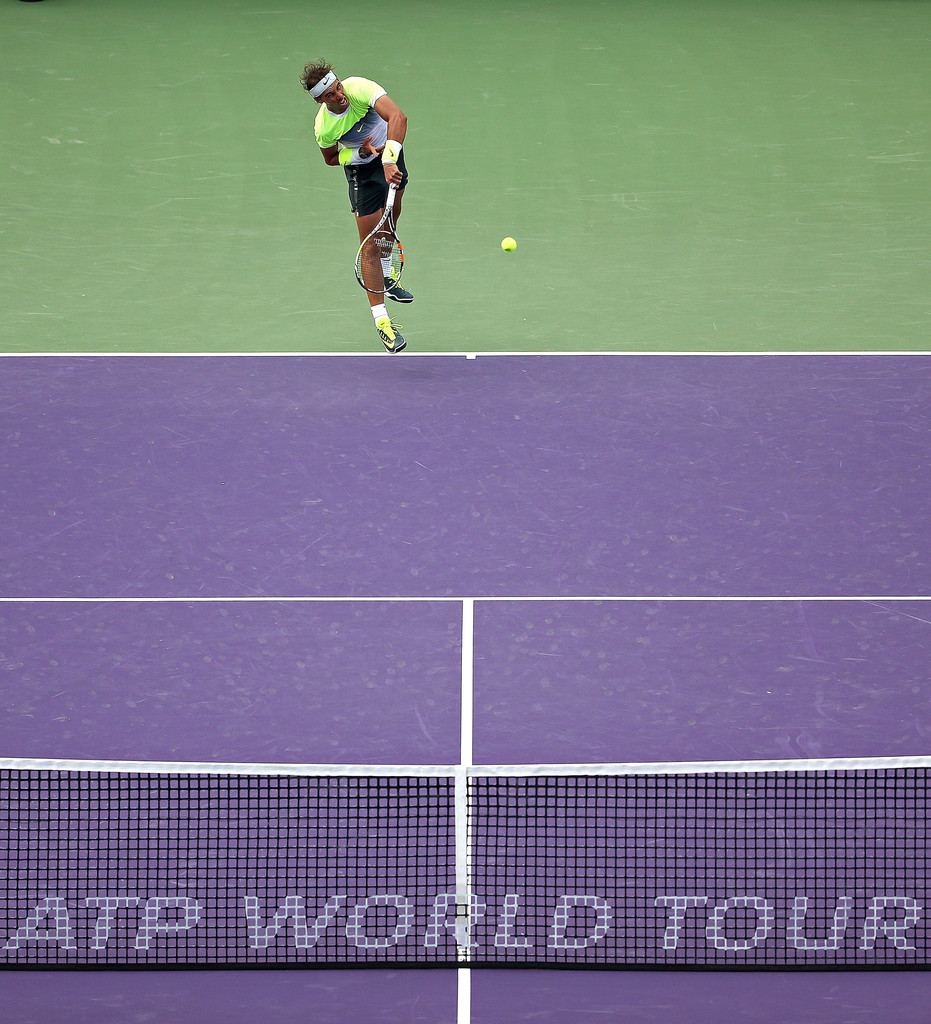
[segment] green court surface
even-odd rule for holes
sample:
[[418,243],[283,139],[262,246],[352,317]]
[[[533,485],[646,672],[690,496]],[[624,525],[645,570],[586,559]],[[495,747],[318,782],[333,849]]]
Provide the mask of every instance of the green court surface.
[[[4,78],[0,103],[2,230],[0,253],[0,350],[7,352],[376,352],[381,349],[351,267],[357,242],[341,171],[324,165],[311,133],[315,105],[298,84],[304,61],[323,56],[344,76],[359,74],[379,81],[411,119],[406,148],[412,178],[400,227],[415,304],[398,312],[413,352],[581,350],[633,351],[925,350],[931,325],[931,3],[920,0],[500,0],[307,3],[290,0],[0,0]],[[517,252],[500,251],[504,235],[517,237]]]

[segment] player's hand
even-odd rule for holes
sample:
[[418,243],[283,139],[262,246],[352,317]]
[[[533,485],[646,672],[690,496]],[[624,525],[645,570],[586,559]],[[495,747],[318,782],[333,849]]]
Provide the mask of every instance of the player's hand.
[[[386,183],[400,185],[403,179],[403,174],[396,163],[383,164]],[[373,151],[379,154],[383,154],[385,146],[373,147]],[[366,143],[369,141],[367,138]]]
[[371,135],[365,139],[359,149],[360,155],[367,157],[373,156],[380,151],[371,145],[372,136]]

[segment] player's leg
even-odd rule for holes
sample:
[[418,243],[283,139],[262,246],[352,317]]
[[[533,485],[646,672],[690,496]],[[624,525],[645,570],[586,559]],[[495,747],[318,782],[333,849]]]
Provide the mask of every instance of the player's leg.
[[[392,287],[387,289],[385,294],[394,301],[402,303],[408,303],[412,302],[414,298],[413,294],[397,284]],[[396,194],[393,210],[394,220],[396,227],[401,214],[402,202],[404,191],[403,188],[399,188]],[[389,271],[386,267],[385,275],[386,277],[386,285]]]
[[[403,150],[399,156],[398,165],[403,175],[402,181],[397,190],[393,210],[395,224],[396,226],[401,214],[403,194],[409,180]],[[413,294],[397,284],[386,291],[386,295],[395,302],[410,303],[414,298]]]
[[[376,281],[381,272],[377,247],[372,241],[367,248],[367,255],[363,257],[362,275],[367,284],[377,286]],[[376,226],[383,215],[383,209],[379,209],[374,212],[366,214],[356,214],[356,220],[359,237],[360,245]],[[384,302],[384,296],[382,292],[366,291],[371,305],[375,306]]]
[[[383,215],[387,194],[387,187],[380,162],[374,160],[371,164],[358,167],[347,167],[351,208],[355,216],[361,244],[374,229]],[[406,346],[406,341],[400,333],[399,325],[392,321],[386,310],[384,293],[366,290],[369,298],[373,319],[381,341],[389,353],[401,352]],[[377,279],[388,277],[384,274],[377,248],[372,244],[372,258],[364,260],[363,280],[374,285]]]
[[[400,333],[400,326],[392,321],[387,312],[384,293],[367,291],[373,318],[377,332],[386,350],[392,354],[402,351],[406,346],[406,341]],[[377,225],[383,214],[383,208],[379,208],[375,212],[355,215],[361,243]],[[368,284],[371,275],[382,273],[377,250],[372,244],[374,267],[363,275]]]

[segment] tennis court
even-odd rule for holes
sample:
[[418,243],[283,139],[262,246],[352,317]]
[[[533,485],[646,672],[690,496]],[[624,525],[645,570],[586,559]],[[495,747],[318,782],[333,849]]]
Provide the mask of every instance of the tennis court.
[[[1,107],[10,154],[0,173],[10,211],[2,260],[1,768],[6,789],[0,979],[9,1023],[247,1022],[769,1022],[833,1024],[925,1021],[928,996],[926,802],[929,748],[929,325],[927,4],[853,2],[470,5],[353,5],[366,33],[334,11],[255,5],[43,0],[0,7],[13,72]],[[350,267],[356,249],[341,184],[315,153],[299,68],[319,54],[381,81],[409,116],[410,187],[401,228],[415,303],[403,316],[409,351],[381,355]],[[600,106],[596,160],[562,144],[584,105]]]

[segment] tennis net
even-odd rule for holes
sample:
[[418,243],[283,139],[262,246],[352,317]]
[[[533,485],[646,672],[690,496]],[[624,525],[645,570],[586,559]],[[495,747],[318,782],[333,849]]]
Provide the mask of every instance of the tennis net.
[[894,762],[644,766],[432,767],[151,765],[5,761],[0,764],[0,966],[12,968],[214,967],[507,966],[660,969],[927,968],[931,962],[926,911],[928,766],[915,759]]

